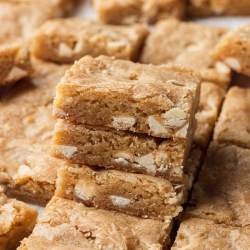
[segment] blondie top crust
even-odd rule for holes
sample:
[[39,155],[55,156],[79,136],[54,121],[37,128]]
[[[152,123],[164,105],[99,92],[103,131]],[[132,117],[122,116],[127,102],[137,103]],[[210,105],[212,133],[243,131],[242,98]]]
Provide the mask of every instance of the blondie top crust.
[[233,227],[221,224],[216,224],[209,220],[200,219],[196,218],[190,218],[185,220],[181,223],[180,227],[177,233],[177,237],[173,246],[172,246],[171,250],[201,250],[208,249],[206,250],[215,249],[226,250],[245,249],[249,249],[250,241],[250,227]]
[[77,60],[86,55],[97,56],[103,55],[112,56],[122,59],[135,60],[137,59],[144,40],[148,33],[146,26],[140,24],[129,26],[117,26],[100,24],[88,21],[85,21],[75,18],[69,19],[61,19],[49,21],[40,27],[33,38],[31,50],[34,55],[39,58],[60,63],[72,63]]
[[156,29],[150,34],[146,40],[146,44],[143,50],[141,58],[141,63],[164,64],[174,64],[181,65],[192,68],[193,70],[198,72],[201,76],[203,81],[209,81],[220,84],[222,87],[226,88],[230,82],[231,72],[228,66],[221,62],[214,60],[212,53],[215,47],[220,40],[222,36],[226,34],[227,30],[223,28],[212,27],[190,22],[182,22],[175,20],[166,20],[168,21],[163,21],[156,25]]
[[86,56],[74,64],[67,72],[57,87],[56,96],[54,104],[54,113],[57,118],[67,119],[73,123],[113,128],[117,130],[126,130],[139,133],[143,133],[157,137],[166,138],[181,138],[189,140],[194,129],[194,116],[199,100],[199,80],[193,72],[182,68],[161,66],[146,65],[123,60],[116,60],[113,58],[102,56],[95,58]]
[[0,87],[9,85],[25,77],[27,77],[31,70],[28,47],[27,46],[20,43],[16,43],[18,44],[14,44],[7,46],[8,45],[2,46],[0,46]]
[[188,7],[188,11],[189,15],[195,17],[210,16],[233,15],[239,16],[250,15],[250,4],[249,0],[225,0],[221,1],[215,0],[190,0],[189,3]]
[[0,44],[9,44],[18,40],[29,39],[33,34],[34,30],[47,20],[53,18],[64,16],[74,5],[74,0],[45,0],[41,1],[35,0],[1,0],[0,3]]
[[68,67],[46,63],[36,60],[32,60],[32,67],[34,71],[31,78],[21,81],[6,93],[2,93],[0,101],[0,128],[0,164],[1,174],[9,176],[3,181],[8,183],[8,191],[17,196],[23,199],[42,204],[49,200],[53,194],[55,187],[56,171],[58,167],[64,165],[63,161],[50,156],[50,146],[55,122],[52,116],[52,104],[55,91],[55,86]]
[[22,239],[30,234],[32,231],[36,221],[37,214],[36,210],[28,206],[24,203],[16,200],[7,198],[1,189],[0,194],[0,250],[16,249]]
[[215,129],[214,139],[220,142],[230,143],[238,145],[244,147],[250,148],[250,88],[232,87],[227,94],[225,101],[223,105],[221,113]]
[[163,221],[148,219],[144,219],[130,216],[114,212],[99,209],[89,208],[79,203],[61,198],[54,197],[49,203],[40,218],[31,236],[23,241],[19,250],[32,250],[61,249],[70,249],[75,250],[84,249],[88,250],[111,249],[117,249],[121,250],[134,249],[146,250],[149,249],[162,250],[164,245],[168,244],[171,225],[170,221]]
[[72,167],[63,168],[58,170],[58,176],[55,195],[62,198],[73,200],[80,202],[87,206],[121,212],[126,214],[144,218],[160,219],[164,219],[166,216],[170,218],[176,217],[182,210],[181,204],[184,202],[184,189],[183,185],[173,185],[168,181],[161,178],[152,177],[147,175],[129,173],[112,170],[103,170],[97,171],[85,166],[81,166],[80,168]]
[[224,89],[213,83],[207,82],[201,82],[200,101],[198,110],[195,116],[196,118],[196,127],[193,141],[202,148],[206,148],[212,135],[213,131],[220,109],[225,93]]
[[71,163],[80,164],[85,164],[89,166],[105,167],[107,169],[115,169],[127,172],[132,172],[152,175],[153,176],[161,176],[172,182],[182,183],[184,176],[184,168],[189,151],[190,145],[186,145],[186,141],[167,140],[151,137],[146,137],[138,134],[121,131],[111,130],[101,128],[78,125],[74,125],[64,120],[59,120],[56,125],[53,140],[53,145],[52,152],[54,156],[64,159]]
[[183,18],[185,13],[185,8],[186,6],[185,1],[181,0],[125,0],[121,1],[117,0],[104,0],[106,1],[98,0],[94,0],[94,5],[97,11],[98,16],[101,21],[105,23],[118,24],[128,24],[140,22],[154,23],[161,19],[173,17],[178,18]]
[[232,145],[225,145],[214,142],[210,145],[205,162],[203,166],[198,180],[194,187],[191,201],[189,203],[185,216],[190,217],[195,217],[212,220],[218,223],[223,223],[228,225],[241,226],[245,226],[249,225],[250,219],[250,201],[249,199],[250,191],[249,187],[250,183],[250,173],[249,169],[250,159],[250,149],[245,149]]
[[[249,40],[250,34],[250,24],[242,26],[237,29],[230,32],[225,36],[221,40],[216,47],[214,51],[214,59],[222,61],[235,71],[241,73],[245,75],[250,76],[250,38]],[[249,11],[250,9],[250,1],[249,3]]]

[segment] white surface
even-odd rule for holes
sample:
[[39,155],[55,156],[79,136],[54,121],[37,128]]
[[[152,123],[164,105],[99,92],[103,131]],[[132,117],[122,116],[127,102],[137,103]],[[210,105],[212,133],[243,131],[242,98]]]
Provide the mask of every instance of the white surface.
[[[211,17],[213,18],[197,19],[195,22],[211,26],[224,27],[233,28],[233,29],[247,23],[250,23],[250,17]],[[97,18],[95,13],[91,5],[91,1],[90,0],[86,0],[84,4],[76,11],[75,15],[81,18],[81,19],[96,20]],[[39,211],[40,214],[42,212],[44,208],[38,206],[30,205],[35,208]]]

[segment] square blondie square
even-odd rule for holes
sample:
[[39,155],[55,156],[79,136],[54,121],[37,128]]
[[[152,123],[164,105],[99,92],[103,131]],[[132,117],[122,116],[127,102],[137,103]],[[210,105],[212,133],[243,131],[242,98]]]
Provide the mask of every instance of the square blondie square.
[[224,1],[216,0],[190,0],[188,6],[188,14],[193,17],[216,16],[226,15],[233,16],[246,16],[250,15],[250,4],[249,0],[222,0]]
[[27,236],[31,233],[36,222],[37,214],[36,210],[30,207],[24,203],[16,200],[8,198],[3,192],[3,190],[1,187],[0,196],[0,250],[16,249],[22,239]]
[[58,118],[67,120],[73,123],[135,132],[162,138],[178,138],[189,140],[194,130],[194,117],[199,101],[199,79],[192,71],[177,67],[172,67],[149,65],[131,62],[124,60],[115,60],[114,58],[103,56],[96,58],[90,56],[86,56],[74,64],[67,72],[57,87],[56,96],[54,103],[54,115]]
[[0,44],[9,44],[18,40],[26,39],[30,39],[33,34],[34,30],[40,26],[44,22],[49,19],[64,16],[74,5],[74,0],[44,0],[40,1],[34,0],[1,0],[0,3]]
[[250,88],[243,88],[235,86],[230,89],[226,96],[225,102],[224,102],[220,116],[215,128],[214,139],[220,142],[229,143],[235,144],[240,146],[250,148]]
[[83,249],[88,250],[111,249],[119,249],[123,250],[130,249],[139,249],[143,250],[152,249],[162,250],[164,245],[168,245],[171,226],[171,222],[168,220],[163,221],[139,218],[105,210],[86,207],[82,204],[70,200],[54,197],[49,203],[45,209],[44,213],[40,217],[38,223],[30,237],[23,240],[19,250],[56,249],[69,249],[76,250]]
[[180,228],[177,233],[177,237],[171,249],[172,250],[191,250],[218,249],[222,250],[249,249],[250,241],[250,226],[242,227],[235,227],[229,226],[222,224],[215,224],[213,221],[196,218],[190,218],[181,222]]
[[242,26],[237,29],[230,32],[219,42],[214,51],[214,59],[222,61],[235,71],[239,73],[241,73],[245,75],[250,76],[250,43],[249,39],[250,33],[250,24],[245,24],[247,25]]
[[160,19],[171,18],[183,18],[185,15],[185,9],[186,5],[185,1],[181,0],[125,0],[121,1],[117,0],[108,0],[104,1],[100,0],[94,0],[94,6],[97,12],[98,16],[101,21],[105,23],[116,24],[128,24],[140,22],[154,23]]
[[203,81],[208,81],[220,84],[222,87],[226,88],[229,84],[231,76],[231,72],[228,66],[221,62],[214,59],[212,54],[215,47],[223,36],[227,33],[227,28],[211,27],[191,22],[182,22],[175,20],[166,20],[168,21],[163,21],[156,25],[155,29],[148,37],[141,56],[141,63],[164,64],[176,64],[191,68],[199,73]]
[[235,226],[245,226],[249,225],[250,217],[250,203],[249,199],[250,191],[249,187],[250,181],[250,174],[249,170],[250,158],[250,149],[241,148],[237,146],[233,145],[218,144],[217,142],[212,142],[210,146],[203,166],[197,182],[194,186],[192,197],[188,205],[185,215],[187,217],[193,217],[207,219],[214,221],[216,223],[222,223]]
[[1,175],[5,178],[0,178],[0,182],[5,183],[8,188],[8,193],[22,199],[41,204],[45,204],[53,195],[55,188],[56,171],[59,166],[64,166],[63,162],[50,156],[50,146],[55,122],[52,116],[52,105],[56,84],[64,73],[68,67],[46,63],[36,60],[32,60],[32,67],[34,71],[30,79],[23,80],[16,85],[11,89],[1,95],[0,102],[0,124],[1,128],[0,133],[0,163]]
[[167,180],[146,175],[129,173],[112,170],[95,170],[85,166],[78,167],[72,167],[62,168],[58,170],[58,178],[57,180],[55,196],[67,199],[78,201],[89,207],[93,207],[108,210],[121,212],[130,215],[143,218],[162,219],[166,217],[172,218],[178,216],[182,209],[181,205],[184,203],[187,189],[184,185],[174,185]]
[[225,90],[216,84],[208,82],[201,82],[200,101],[198,110],[195,116],[196,118],[196,128],[194,134],[194,140],[193,138],[194,143],[204,149],[208,145],[213,132],[214,127],[219,114],[220,108],[225,95]]
[[72,63],[77,60],[86,55],[97,56],[103,55],[112,56],[122,59],[135,60],[137,59],[144,40],[148,33],[146,26],[138,24],[130,26],[119,26],[99,24],[94,22],[86,21],[75,18],[68,19],[60,19],[48,21],[39,28],[33,38],[31,49],[32,54],[39,58],[60,63]]
[[18,44],[13,44],[9,46],[0,46],[0,87],[7,86],[18,81],[19,80],[26,77],[30,74],[31,70],[30,62],[29,57],[29,52],[27,46],[24,45],[20,43]]
[[75,164],[83,164],[95,167],[109,169],[115,169],[127,172],[131,172],[163,177],[174,183],[182,183],[186,181],[184,167],[186,163],[190,147],[184,140],[161,139],[124,131],[120,131],[80,125],[75,125],[64,120],[58,120],[54,132],[52,151],[52,155],[65,160],[70,163]]

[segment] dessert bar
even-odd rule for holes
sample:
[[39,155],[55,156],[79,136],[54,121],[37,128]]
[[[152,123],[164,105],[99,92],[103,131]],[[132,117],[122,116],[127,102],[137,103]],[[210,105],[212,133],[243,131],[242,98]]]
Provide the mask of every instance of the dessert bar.
[[122,59],[136,60],[138,56],[144,40],[148,32],[146,26],[137,24],[130,26],[116,26],[100,24],[88,21],[84,21],[76,18],[72,18],[68,19],[60,19],[48,21],[37,30],[32,42],[31,50],[34,55],[39,58],[60,63],[72,63],[77,60],[86,55],[98,56],[103,55],[111,56]]
[[117,0],[94,0],[94,5],[100,20],[105,23],[118,24],[128,24],[140,22],[154,23],[159,20],[162,19],[174,17],[177,18],[183,18],[185,14],[185,9],[186,5],[184,0],[156,0],[152,1],[144,0],[125,0],[121,1]]
[[78,167],[72,167],[62,168],[58,170],[58,176],[55,195],[62,198],[78,201],[84,204],[84,205],[107,210],[112,210],[135,216],[144,218],[163,219],[166,217],[172,218],[177,216],[182,210],[181,204],[185,201],[185,190],[188,188],[183,185],[173,185],[167,180],[146,175],[129,173],[112,170],[95,170],[85,166]]
[[30,207],[24,203],[16,200],[7,198],[3,192],[3,190],[1,187],[0,194],[0,250],[16,249],[22,239],[27,236],[31,233],[36,222],[37,213],[36,210]]
[[71,163],[84,164],[91,166],[105,167],[107,169],[116,169],[128,172],[133,172],[147,174],[154,176],[161,176],[173,182],[183,182],[183,177],[184,167],[189,151],[189,146],[185,141],[179,140],[163,140],[159,138],[150,137],[123,131],[104,129],[97,127],[90,127],[79,125],[75,125],[64,120],[58,120],[54,134],[52,151],[54,156],[64,159]]
[[216,223],[222,223],[235,226],[245,226],[249,225],[250,219],[250,201],[249,199],[250,191],[249,187],[250,183],[250,173],[249,169],[250,159],[250,149],[246,149],[233,145],[218,144],[217,142],[212,142],[209,148],[208,153],[197,182],[194,186],[194,190],[186,212],[184,217],[193,217],[207,219],[214,221]]
[[139,249],[143,250],[152,249],[162,250],[169,242],[169,238],[171,227],[169,220],[162,221],[149,219],[144,219],[104,210],[87,207],[79,203],[54,196],[45,209],[44,213],[40,217],[38,223],[35,227],[31,236],[23,240],[21,245],[18,250],[56,249],[70,249],[74,250],[83,249],[89,250],[110,249],[118,249],[122,250],[131,249]]
[[0,124],[1,128],[0,133],[0,164],[1,174],[7,177],[0,181],[7,182],[8,190],[11,194],[23,199],[42,204],[46,203],[54,193],[57,167],[64,165],[63,161],[50,156],[50,146],[55,122],[52,116],[52,104],[55,91],[55,86],[68,67],[46,63],[36,60],[32,60],[32,67],[34,71],[31,78],[23,80],[5,93],[2,94],[0,101]]
[[216,224],[212,221],[196,218],[190,218],[181,222],[180,228],[178,230],[176,239],[171,249],[172,250],[191,250],[218,249],[222,250],[249,249],[250,241],[250,226],[242,227],[234,227],[221,224]]
[[216,47],[214,51],[214,57],[217,61],[218,60],[222,61],[235,71],[241,73],[245,75],[250,76],[250,44],[249,40],[250,32],[250,24],[245,24],[247,25],[242,26],[235,30],[233,30],[223,37]]
[[118,130],[123,130],[146,134],[157,137],[166,138],[178,138],[189,140],[194,130],[194,117],[199,101],[199,80],[193,72],[182,68],[176,67],[159,66],[139,64],[124,60],[116,60],[112,58],[103,56],[96,58],[86,56],[74,64],[66,73],[62,80],[58,85],[54,105],[54,113],[57,118],[65,119],[73,123],[82,124],[93,126],[108,127]]
[[215,129],[214,139],[220,142],[235,144],[244,147],[250,148],[250,88],[232,87],[227,94],[225,101],[223,105],[221,113]]
[[146,40],[146,44],[142,53],[141,60],[142,63],[162,64],[176,64],[191,68],[196,71],[201,75],[203,81],[208,81],[219,84],[226,89],[230,81],[230,77],[231,73],[229,67],[223,63],[214,59],[212,53],[215,47],[223,36],[227,33],[227,28],[211,27],[191,22],[182,22],[175,20],[168,20],[159,23]]

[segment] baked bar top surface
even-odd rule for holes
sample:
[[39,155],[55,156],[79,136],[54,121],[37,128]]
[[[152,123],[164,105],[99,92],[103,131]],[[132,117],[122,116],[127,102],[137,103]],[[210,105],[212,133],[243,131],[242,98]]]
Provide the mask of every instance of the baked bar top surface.
[[74,18],[68,19],[61,19],[49,21],[47,22],[38,29],[33,39],[31,50],[34,55],[40,58],[61,63],[72,63],[77,60],[86,55],[98,56],[102,55],[113,56],[122,59],[136,60],[139,54],[142,45],[145,38],[148,33],[146,26],[138,24],[130,26],[124,26],[106,25]]
[[221,142],[230,143],[238,145],[244,147],[250,148],[250,88],[232,87],[227,94],[225,101],[223,105],[221,113],[215,129],[214,139],[215,139]]
[[180,205],[184,202],[183,185],[173,185],[168,181],[161,178],[157,178],[145,175],[122,172],[114,170],[106,170],[96,171],[86,166],[82,166],[78,168],[71,167],[59,169],[58,176],[55,195],[64,198],[79,201],[88,206],[122,212],[126,214],[144,218],[163,219],[165,216],[174,217],[178,215],[182,209]]
[[177,237],[174,244],[170,250],[195,250],[214,249],[227,250],[244,249],[248,249],[250,244],[250,227],[234,227],[228,226],[221,224],[215,224],[214,222],[207,220],[195,218],[190,218],[181,222],[180,228],[177,233]]
[[210,147],[205,162],[203,166],[198,180],[194,187],[193,194],[186,213],[188,217],[195,217],[213,220],[217,223],[222,223],[230,225],[243,226],[249,225],[250,217],[250,203],[249,199],[250,191],[249,187],[250,183],[250,174],[249,170],[250,158],[250,150],[231,145],[224,145],[213,142]]
[[97,11],[100,20],[105,23],[122,24],[129,24],[139,22],[155,23],[158,20],[171,17],[180,18],[184,18],[185,2],[181,0],[158,0],[154,1],[136,0],[132,1],[128,0],[118,1],[120,0],[108,0],[104,1],[100,0],[94,0],[94,5]]
[[182,22],[175,20],[167,20],[159,23],[154,31],[147,38],[145,47],[144,47],[141,58],[141,62],[145,63],[160,64],[177,64],[192,68],[192,69],[200,74],[204,81],[209,81],[219,83],[224,87],[228,85],[230,81],[230,69],[223,63],[214,60],[212,53],[215,47],[222,37],[226,34],[227,30],[223,28],[212,27],[190,22]]
[[213,83],[207,82],[202,82],[201,86],[200,97],[200,101],[196,115],[195,114],[196,120],[196,127],[194,135],[194,142],[203,148],[206,148],[212,135],[213,131],[220,109],[225,93],[223,89],[217,85]]
[[57,88],[56,98],[54,104],[54,113],[59,118],[68,119],[75,123],[81,123],[96,126],[102,126],[111,127],[120,130],[127,130],[149,134],[155,136],[168,138],[173,137],[188,138],[193,128],[193,119],[199,97],[199,80],[193,72],[182,68],[147,65],[121,60],[117,60],[103,56],[96,58],[86,56],[74,64],[61,81]]
[[242,26],[235,30],[233,30],[223,37],[216,47],[213,53],[215,59],[223,61],[226,64],[230,67],[235,71],[241,73],[245,75],[250,76],[250,43],[249,39],[250,33],[250,25],[248,24]]
[[231,15],[236,15],[241,16],[250,14],[250,2],[247,0],[240,0],[242,1],[232,0],[221,1],[213,0],[192,0],[190,1],[189,2],[188,11],[190,15],[195,17],[210,16]]
[[27,236],[32,230],[34,226],[36,220],[37,214],[36,210],[28,206],[24,203],[14,199],[10,199],[5,196],[1,190],[0,193],[0,249],[13,249],[18,246],[20,240]]
[[47,0],[43,1],[29,0],[15,0],[17,1],[2,0],[0,3],[0,21],[1,25],[0,30],[0,44],[7,43],[15,42],[20,39],[26,39],[30,38],[36,28],[44,22],[49,19],[62,16],[67,12],[74,6],[73,1],[69,0],[57,0],[53,1]]
[[[41,189],[43,185],[48,185],[51,190],[50,185],[54,185],[56,176],[56,170],[58,166],[63,165],[61,160],[53,158],[49,154],[51,139],[55,122],[52,116],[52,103],[56,84],[65,71],[68,66],[59,66],[34,60],[32,65],[34,72],[30,80],[24,80],[11,89],[7,92],[2,94],[0,102],[0,110],[1,114],[0,119],[1,128],[0,135],[0,169],[9,176],[11,189],[17,190],[18,195],[22,194],[26,195],[27,191],[32,197],[37,191],[42,195],[48,195],[51,191],[45,192]],[[20,192],[20,188],[25,186],[28,190]]]
[[81,249],[136,249],[162,249],[163,245],[168,238],[171,226],[168,221],[163,222],[149,219],[142,219],[104,210],[85,207],[84,205],[72,201],[54,197],[47,206],[44,213],[41,216],[31,236],[23,241],[20,249],[47,249],[49,248],[72,249],[76,250]]

